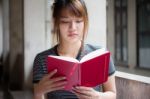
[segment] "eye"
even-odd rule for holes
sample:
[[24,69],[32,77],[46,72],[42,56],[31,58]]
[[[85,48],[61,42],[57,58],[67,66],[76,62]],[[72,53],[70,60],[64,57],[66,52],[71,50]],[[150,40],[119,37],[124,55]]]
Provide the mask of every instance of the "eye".
[[84,21],[82,20],[76,20],[76,23],[82,23]]
[[70,22],[66,20],[62,20],[59,22],[64,23],[68,23]]

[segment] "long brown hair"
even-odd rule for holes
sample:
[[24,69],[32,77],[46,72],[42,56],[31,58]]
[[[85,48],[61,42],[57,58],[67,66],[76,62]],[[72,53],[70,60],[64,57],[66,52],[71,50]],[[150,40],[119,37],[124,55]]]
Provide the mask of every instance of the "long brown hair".
[[59,26],[61,14],[62,10],[69,10],[70,14],[77,17],[82,17],[84,22],[84,28],[83,32],[84,32],[82,40],[84,43],[84,39],[88,29],[88,15],[86,6],[84,1],[82,0],[54,0],[54,2],[52,7],[53,13],[52,11],[53,25],[53,29],[52,33],[54,34],[57,39],[57,43],[61,42],[60,41],[60,35]]

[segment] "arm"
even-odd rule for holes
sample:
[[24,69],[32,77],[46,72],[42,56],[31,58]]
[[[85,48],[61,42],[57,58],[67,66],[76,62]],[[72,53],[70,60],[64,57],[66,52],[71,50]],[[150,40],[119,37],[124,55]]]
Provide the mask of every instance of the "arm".
[[100,97],[102,97],[99,99],[116,99],[116,90],[115,77],[116,76],[113,75],[109,76],[109,77],[107,82],[103,84],[103,89],[104,93],[101,93]]
[[92,88],[86,87],[81,86],[77,87],[74,88],[74,92],[79,98],[80,99],[116,99],[116,90],[115,81],[115,77],[113,74],[111,77],[110,75],[107,82],[103,84],[103,91],[105,92],[100,92],[96,91]]

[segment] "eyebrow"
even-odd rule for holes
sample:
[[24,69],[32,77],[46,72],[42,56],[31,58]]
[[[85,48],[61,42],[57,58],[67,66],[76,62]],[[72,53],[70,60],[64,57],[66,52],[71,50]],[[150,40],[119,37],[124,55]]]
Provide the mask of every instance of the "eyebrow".
[[[60,19],[66,19],[71,18],[66,16],[61,16]],[[77,18],[78,20],[78,17],[76,17],[72,19],[76,19]],[[79,18],[80,18],[80,17],[79,16]]]
[[60,16],[60,18],[70,18],[70,16]]

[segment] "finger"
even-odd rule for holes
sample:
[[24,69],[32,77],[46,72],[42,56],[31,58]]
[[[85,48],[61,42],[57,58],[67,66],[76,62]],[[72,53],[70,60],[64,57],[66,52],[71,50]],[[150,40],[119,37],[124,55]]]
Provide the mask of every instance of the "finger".
[[[67,81],[65,79],[67,78],[65,77],[59,77],[55,78],[47,80],[45,79],[39,82],[40,85],[44,87],[45,85],[45,87],[48,86],[53,86],[57,83],[61,81],[62,82]],[[64,81],[62,81],[63,79]]]
[[48,74],[44,75],[44,76],[41,80],[41,82],[44,82],[50,79],[53,75],[57,73],[57,70],[56,69],[52,71]]
[[83,91],[81,90],[86,91],[92,91],[94,89],[90,87],[78,86],[76,86],[75,88],[76,90],[80,90]]
[[52,71],[46,76],[46,79],[49,79],[57,73],[57,69],[56,69]]
[[74,89],[72,89],[72,93],[77,94],[79,94],[79,92]]
[[[38,84],[45,86],[53,86],[58,83],[60,83],[60,80],[63,84],[65,82],[66,84],[66,80],[65,79],[67,78],[63,77],[58,77],[56,78],[50,79],[46,81],[47,80],[40,81],[40,83]],[[62,81],[63,80],[65,81]]]
[[88,93],[90,92],[83,90],[82,91],[80,90],[74,90],[76,93],[85,95],[90,96]]
[[48,85],[48,82],[47,85],[45,83],[45,90],[49,90],[61,88],[63,87],[64,88],[67,83],[66,81],[62,82],[59,82],[51,84]]
[[61,82],[57,83],[49,84],[48,83],[43,86],[45,90],[51,90],[56,88],[56,89],[60,87],[62,88],[63,87],[64,88],[66,84],[66,82]]
[[78,88],[79,89],[75,88],[73,90],[78,93],[84,95],[88,96],[92,96],[93,90],[92,88],[92,90],[88,90],[85,88],[82,89],[82,90]]
[[52,85],[50,86],[53,88],[63,86],[64,86],[68,83],[65,81],[63,82],[59,82],[55,83]]
[[58,86],[60,87],[55,87],[50,89],[48,92],[59,90],[62,90],[66,87],[64,86]]
[[66,77],[62,76],[64,77],[58,77],[50,79],[51,82],[54,83],[59,81],[66,80]]

